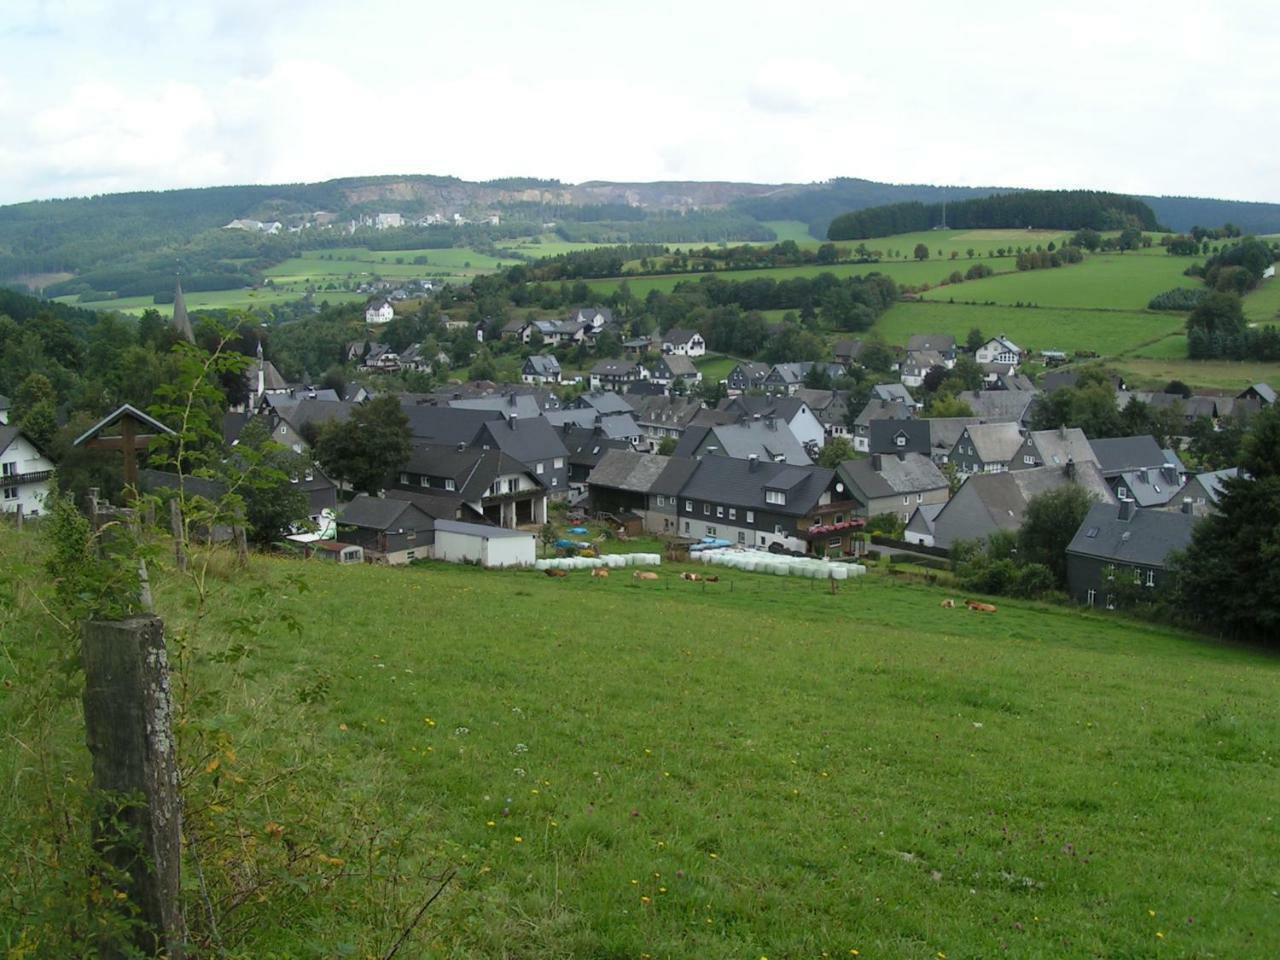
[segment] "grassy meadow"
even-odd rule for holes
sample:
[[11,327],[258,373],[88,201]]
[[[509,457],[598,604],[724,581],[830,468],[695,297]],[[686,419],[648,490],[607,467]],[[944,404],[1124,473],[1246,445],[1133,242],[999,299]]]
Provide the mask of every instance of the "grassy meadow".
[[[829,593],[814,581],[722,571],[720,584],[683,584],[668,565],[657,582],[477,570],[433,564],[397,569],[254,558],[251,570],[218,581],[213,615],[197,629],[186,588],[158,570],[157,601],[191,671],[176,688],[202,690],[200,725],[221,737],[220,765],[201,759],[187,786],[198,793],[225,775],[237,800],[198,813],[210,833],[226,822],[256,855],[303,851],[334,877],[303,900],[273,887],[235,916],[245,956],[382,956],[422,898],[405,898],[399,915],[368,909],[397,882],[427,893],[447,868],[458,873],[406,944],[405,956],[671,958],[1271,957],[1280,953],[1275,867],[1280,858],[1274,799],[1280,741],[1280,663],[1271,657],[1117,617],[1003,599],[994,617],[940,608],[941,591],[874,574]],[[0,752],[6,804],[24,804],[38,761],[18,747],[29,726],[12,691],[0,703],[10,737]],[[71,777],[87,772],[78,712],[69,700],[54,720]],[[225,628],[267,606],[271,612],[242,656],[229,659]],[[394,836],[399,858],[390,878],[365,869]],[[11,660],[0,662],[7,692],[28,682]],[[13,538],[0,547],[0,564],[15,563]],[[22,848],[26,836],[0,831],[5,844]],[[0,943],[18,943],[13,914]],[[20,824],[28,808],[8,808],[5,820]],[[287,631],[284,614],[301,617],[301,633]]]
[[[249,309],[297,301],[306,294],[302,285],[285,284],[280,286],[204,292],[184,292],[184,298],[189,310],[210,309]],[[88,309],[116,311],[137,316],[149,309],[154,309],[164,316],[172,316],[173,303],[156,304],[150,296],[129,297],[98,301],[81,301],[75,296],[54,298],[60,302]],[[364,295],[341,291],[322,291],[315,292],[316,303],[326,301],[337,303],[365,299]]]

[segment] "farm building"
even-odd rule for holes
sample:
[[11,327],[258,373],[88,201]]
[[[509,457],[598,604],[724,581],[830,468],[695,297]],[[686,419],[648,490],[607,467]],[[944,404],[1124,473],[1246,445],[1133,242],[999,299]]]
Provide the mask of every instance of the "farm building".
[[476,563],[486,568],[498,568],[531,566],[535,559],[535,537],[533,533],[477,524],[438,519],[434,523],[435,534],[432,556],[437,560],[459,563]]

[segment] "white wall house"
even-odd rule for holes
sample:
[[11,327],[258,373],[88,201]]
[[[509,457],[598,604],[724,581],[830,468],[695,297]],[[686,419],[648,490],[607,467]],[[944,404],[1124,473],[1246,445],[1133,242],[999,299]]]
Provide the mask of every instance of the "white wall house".
[[53,463],[13,426],[1,426],[0,431],[0,511],[11,513],[21,507],[25,516],[36,516],[42,512],[45,498],[52,488]]
[[1020,363],[1023,355],[1023,350],[1004,336],[991,338],[975,352],[975,361],[979,364],[1007,364],[1016,365]]
[[686,356],[691,358],[703,356],[706,352],[706,343],[701,334],[695,331],[672,329],[663,337],[662,349],[664,353]]
[[379,300],[370,304],[366,310],[365,315],[366,323],[371,324],[384,324],[390,321],[394,316],[394,311],[390,302],[386,300]]

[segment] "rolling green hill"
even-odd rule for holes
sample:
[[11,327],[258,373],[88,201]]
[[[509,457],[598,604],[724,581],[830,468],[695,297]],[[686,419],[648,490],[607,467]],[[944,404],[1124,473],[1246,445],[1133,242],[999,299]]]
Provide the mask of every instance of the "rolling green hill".
[[[1280,669],[1273,658],[1104,614],[1004,600],[993,617],[939,607],[944,592],[873,575],[830,594],[811,581],[727,572],[718,585],[682,584],[666,566],[658,582],[491,572],[432,564],[401,569],[256,559],[244,574],[217,564],[210,618],[197,627],[190,592],[159,568],[155,591],[171,637],[182,637],[178,684],[189,829],[201,838],[205,876],[230,956],[381,955],[448,870],[458,873],[405,944],[408,956],[705,957],[1274,956],[1280,949],[1272,871],[1280,853],[1272,816],[1280,726]],[[5,620],[0,713],[10,734],[0,752],[5,861],[21,864],[48,829],[41,763],[56,765],[60,801],[89,773],[74,690],[52,710],[29,711],[55,650],[34,640],[44,618],[30,600]],[[29,871],[0,889],[7,942],[38,937],[41,897],[59,897],[55,872]],[[186,886],[188,922],[200,938],[210,929],[197,883]],[[12,537],[0,541],[0,568],[11,574],[22,564]],[[46,716],[51,755],[23,750]],[[263,883],[253,897],[236,896],[247,875]],[[230,625],[259,624],[246,641]]]

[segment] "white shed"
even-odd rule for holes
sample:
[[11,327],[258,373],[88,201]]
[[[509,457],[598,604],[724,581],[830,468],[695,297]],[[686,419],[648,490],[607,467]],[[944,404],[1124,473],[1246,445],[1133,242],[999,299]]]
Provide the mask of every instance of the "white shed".
[[434,521],[435,536],[433,555],[436,560],[477,563],[486,568],[533,566],[536,554],[535,537],[533,533],[499,527],[438,519]]

